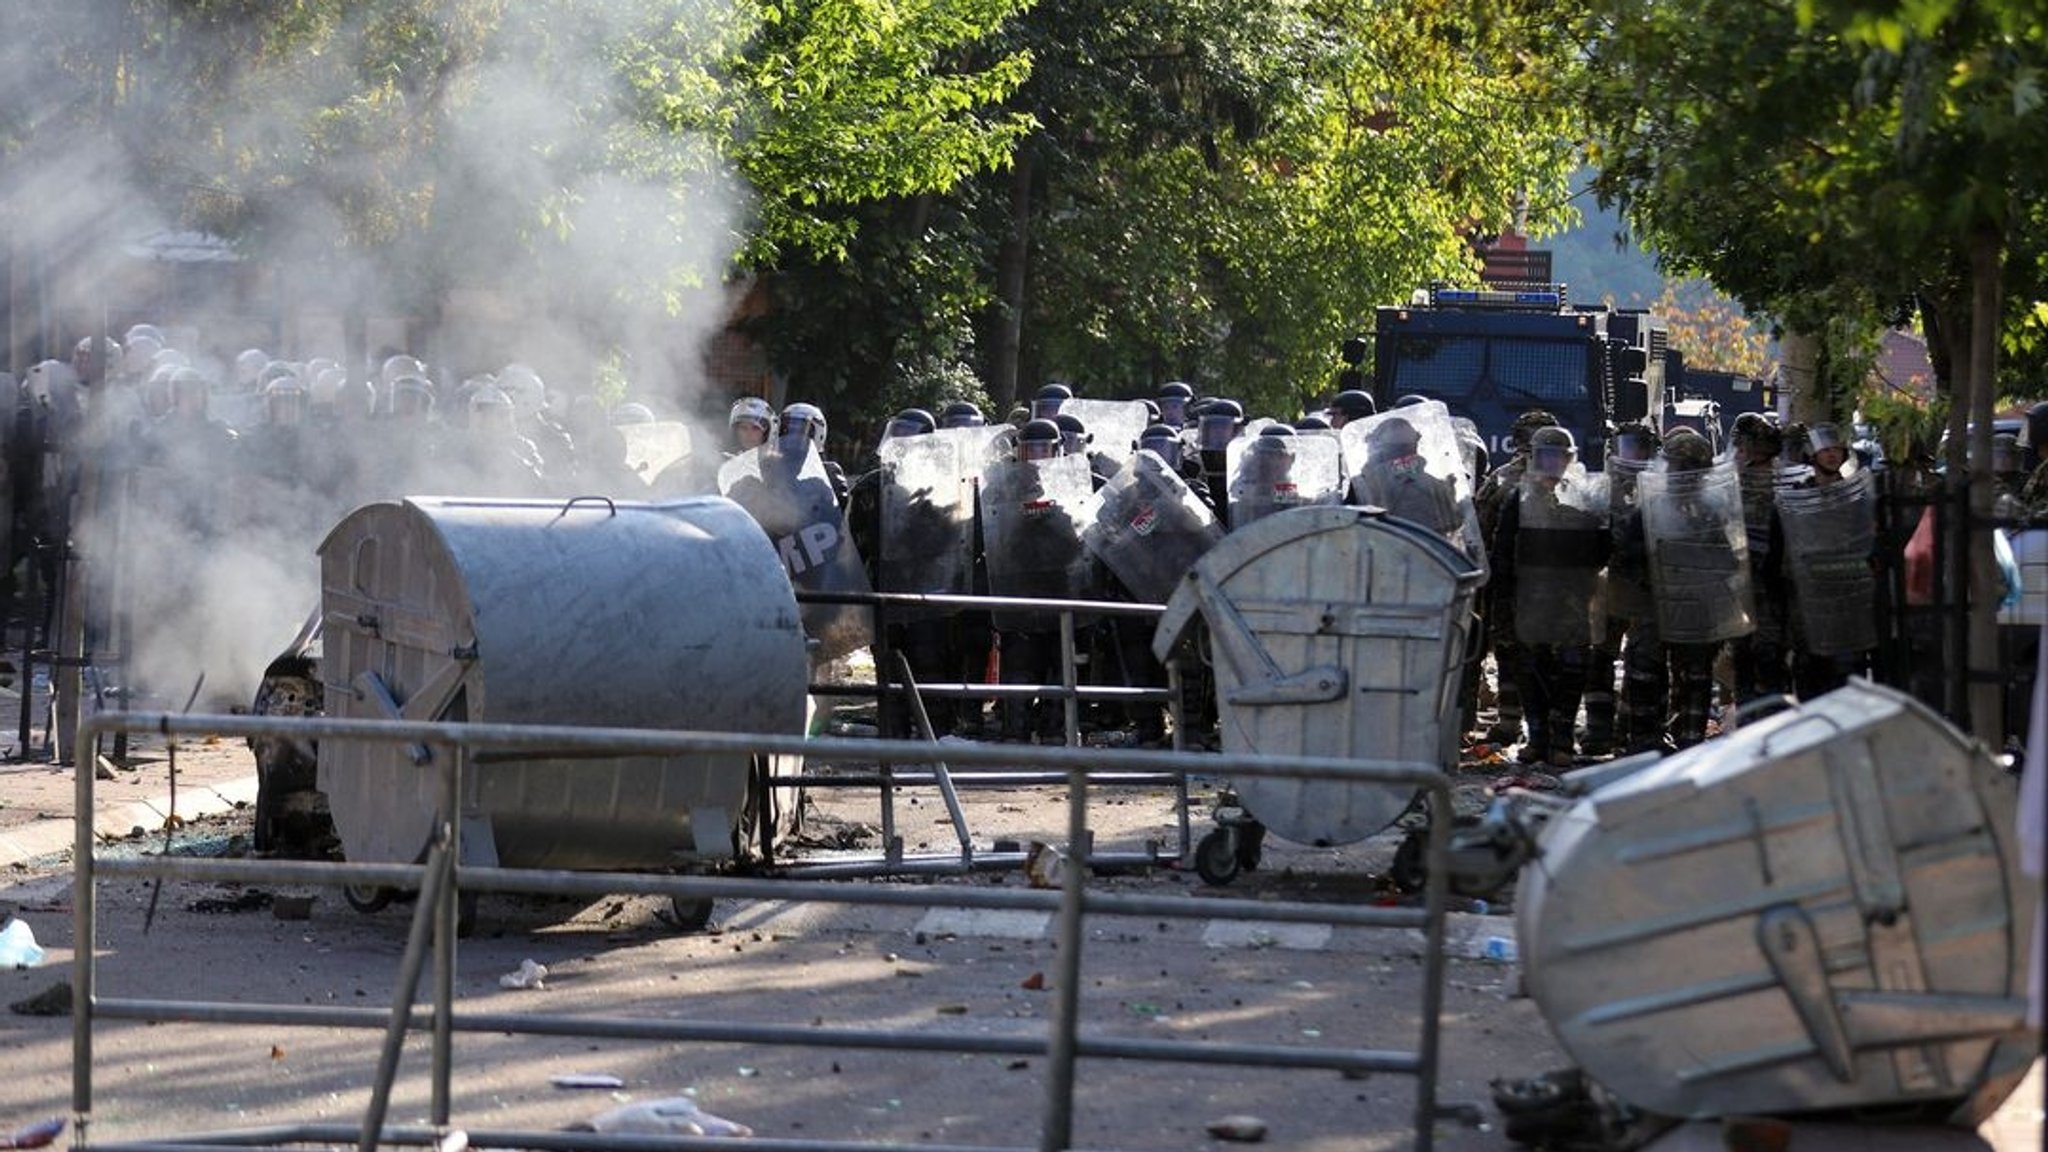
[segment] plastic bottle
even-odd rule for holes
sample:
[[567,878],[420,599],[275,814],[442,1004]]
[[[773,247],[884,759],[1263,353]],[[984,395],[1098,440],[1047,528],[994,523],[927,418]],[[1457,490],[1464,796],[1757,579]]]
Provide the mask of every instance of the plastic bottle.
[[28,924],[17,918],[10,918],[0,930],[0,969],[26,969],[40,966],[45,956],[45,950],[38,945]]
[[1512,937],[1493,935],[1485,938],[1482,948],[1482,955],[1487,959],[1499,962],[1512,963],[1518,959],[1516,942]]

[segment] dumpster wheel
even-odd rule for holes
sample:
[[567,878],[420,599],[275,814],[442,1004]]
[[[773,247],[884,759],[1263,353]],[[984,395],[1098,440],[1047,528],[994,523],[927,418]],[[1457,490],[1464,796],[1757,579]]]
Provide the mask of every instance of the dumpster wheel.
[[395,897],[395,891],[388,887],[373,885],[345,885],[342,889],[342,895],[350,907],[360,913],[369,914],[379,911],[388,906]]
[[1236,829],[1231,827],[1219,827],[1206,834],[1198,843],[1195,850],[1195,863],[1197,872],[1204,881],[1213,886],[1229,885],[1237,876],[1242,866]]
[[677,927],[683,932],[698,932],[707,927],[712,919],[715,901],[711,898],[675,895],[670,897],[670,910]]

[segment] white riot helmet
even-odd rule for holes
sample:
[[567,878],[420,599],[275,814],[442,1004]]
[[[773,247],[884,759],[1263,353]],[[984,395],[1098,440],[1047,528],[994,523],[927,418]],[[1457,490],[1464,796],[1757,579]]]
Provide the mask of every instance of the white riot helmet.
[[308,364],[311,380],[308,386],[308,402],[310,407],[317,410],[333,410],[338,404],[342,388],[346,381],[346,372],[334,361],[326,361],[329,366],[321,369],[316,373],[311,373],[313,361]]
[[416,358],[405,354],[399,354],[386,358],[380,368],[379,378],[382,385],[387,388],[391,387],[399,378],[408,376],[426,379],[428,375],[426,364]]
[[610,414],[610,425],[617,426],[652,423],[656,420],[651,409],[643,403],[629,402],[618,405]]
[[780,415],[778,439],[783,450],[792,454],[806,443],[822,451],[826,440],[827,426],[825,414],[816,406],[806,403],[794,403],[785,407]]
[[469,426],[472,431],[508,432],[514,428],[517,409],[510,395],[503,389],[494,385],[485,385],[474,389],[468,400]]
[[535,370],[525,364],[516,363],[505,366],[497,376],[496,385],[509,399],[516,411],[522,415],[538,412],[547,407],[547,391],[544,382]]
[[401,375],[390,382],[385,388],[387,413],[399,419],[425,419],[431,416],[435,407],[435,397],[431,386],[424,377],[416,375]]
[[168,342],[161,330],[155,325],[147,323],[137,323],[129,327],[122,336],[124,346],[132,343],[139,338],[154,341],[159,348],[166,346]]
[[143,408],[146,415],[152,419],[161,417],[171,411],[173,405],[172,378],[179,369],[178,365],[162,364],[152,369],[142,384],[140,391]]
[[155,358],[164,346],[160,341],[144,333],[136,333],[131,328],[131,333],[122,343],[123,349],[120,362],[122,375],[135,378],[146,378],[153,367]]
[[235,356],[233,363],[233,381],[238,391],[247,392],[256,391],[260,386],[260,377],[272,358],[263,349],[251,347],[242,351]]

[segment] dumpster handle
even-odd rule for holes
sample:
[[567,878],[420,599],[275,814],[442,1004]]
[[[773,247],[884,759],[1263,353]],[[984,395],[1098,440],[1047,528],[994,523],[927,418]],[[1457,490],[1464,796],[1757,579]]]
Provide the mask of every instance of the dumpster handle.
[[609,515],[613,517],[617,515],[616,503],[611,497],[600,495],[584,495],[571,497],[566,500],[557,516],[556,520],[563,518],[576,504],[588,501],[602,501],[607,506]]

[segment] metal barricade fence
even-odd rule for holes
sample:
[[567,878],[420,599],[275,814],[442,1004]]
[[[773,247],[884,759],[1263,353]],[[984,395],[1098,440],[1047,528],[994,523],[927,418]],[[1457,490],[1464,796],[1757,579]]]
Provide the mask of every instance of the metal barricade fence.
[[[82,748],[117,733],[155,733],[166,738],[279,736],[424,745],[443,752],[421,769],[440,775],[436,835],[423,864],[406,865],[169,857],[99,859],[93,830],[94,772],[77,771],[73,1072],[75,1144],[115,1152],[354,1143],[363,1152],[388,1144],[436,1147],[486,1146],[602,1152],[718,1146],[686,1137],[642,1138],[545,1131],[490,1131],[457,1125],[450,1086],[455,1032],[1045,1057],[1045,1104],[1036,1145],[1042,1152],[1071,1148],[1077,1062],[1090,1059],[1414,1075],[1414,1148],[1433,1147],[1444,978],[1444,922],[1451,799],[1448,779],[1436,766],[1417,763],[1060,748],[938,747],[920,743],[674,731],[103,712],[81,725]],[[463,890],[578,895],[634,894],[814,901],[845,904],[1021,910],[1051,913],[1056,927],[1053,1008],[1043,1037],[792,1026],[730,1021],[462,1011],[455,994],[458,901]],[[542,752],[583,755],[760,754],[931,763],[943,756],[964,765],[998,767],[1019,762],[1067,774],[1068,855],[1058,892],[935,885],[854,884],[738,877],[471,867],[459,864],[465,773],[476,754]],[[1088,789],[1097,774],[1128,772],[1224,772],[1233,777],[1328,778],[1414,787],[1430,804],[1427,883],[1422,908],[1148,896],[1090,891]],[[1424,938],[1418,1042],[1413,1050],[1122,1038],[1084,1033],[1078,1011],[1086,917],[1092,915],[1232,919],[1418,930]],[[419,891],[389,1010],[99,996],[96,889],[102,880],[127,877],[250,883],[404,886]],[[361,1125],[314,1124],[92,1143],[95,1025],[108,1020],[379,1029],[385,1035]],[[431,1107],[428,1127],[386,1124],[403,1041],[413,1031],[431,1033]],[[757,1138],[748,1143],[767,1152],[931,1146]],[[415,991],[431,965],[431,1006],[416,1008]]]
[[[876,683],[815,682],[808,686],[813,697],[876,697],[885,708],[898,695],[910,705],[914,730],[929,742],[939,739],[925,712],[924,697],[969,700],[1042,697],[1062,701],[1065,746],[1081,748],[1080,707],[1088,702],[1165,704],[1170,716],[1172,748],[1185,749],[1186,727],[1181,695],[1182,677],[1178,656],[1164,664],[1168,680],[1164,687],[1081,685],[1077,657],[1077,615],[1154,622],[1166,611],[1163,605],[1129,602],[906,593],[835,593],[798,590],[798,603],[859,604],[874,609]],[[806,874],[846,876],[957,871],[976,868],[1016,866],[1021,854],[975,855],[956,790],[964,786],[1008,787],[1063,783],[1061,773],[1008,771],[956,777],[949,771],[951,756],[932,759],[930,774],[900,775],[891,760],[881,758],[875,776],[802,777],[772,776],[768,782],[780,788],[878,788],[883,857],[872,864],[840,862],[804,867]],[[887,643],[890,609],[941,608],[956,611],[1034,610],[1059,616],[1061,679],[1057,684],[916,682],[906,657]],[[902,787],[927,784],[937,788],[956,835],[959,851],[948,856],[904,857],[897,829],[895,796]],[[1164,859],[1187,860],[1191,851],[1187,773],[1134,771],[1112,781],[1117,784],[1160,786],[1176,793],[1177,845]],[[1118,863],[1159,864],[1162,854],[1153,851]],[[764,852],[773,855],[773,844],[764,842]]]

